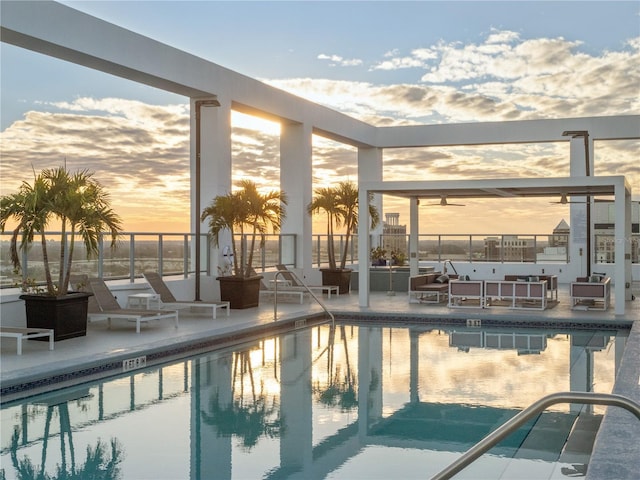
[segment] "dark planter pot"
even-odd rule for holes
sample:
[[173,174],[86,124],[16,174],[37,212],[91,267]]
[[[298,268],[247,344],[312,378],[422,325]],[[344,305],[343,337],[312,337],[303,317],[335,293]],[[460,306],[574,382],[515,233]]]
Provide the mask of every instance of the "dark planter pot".
[[[92,294],[84,292],[74,292],[61,297],[54,297],[42,295],[25,294],[18,297],[25,301],[27,328],[45,328],[54,330],[54,341],[58,341],[87,335],[87,319],[88,299]],[[36,341],[48,341],[47,337],[32,339]]]
[[322,281],[323,285],[335,285],[339,286],[339,294],[348,294],[350,291],[351,279],[351,275],[352,269],[338,269],[334,270],[330,269],[320,269],[322,276]]
[[220,284],[221,301],[230,301],[230,307],[233,309],[243,309],[255,307],[259,306],[260,290],[260,283],[263,277],[259,276],[243,278],[231,276],[216,277]]

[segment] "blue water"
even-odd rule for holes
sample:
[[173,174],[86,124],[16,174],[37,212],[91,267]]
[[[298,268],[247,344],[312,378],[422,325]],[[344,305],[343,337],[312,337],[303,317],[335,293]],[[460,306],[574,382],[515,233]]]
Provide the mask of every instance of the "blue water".
[[[88,473],[87,448],[94,449],[99,442],[105,447],[102,471],[116,451],[113,471],[100,478],[147,479],[192,479],[429,478],[492,430],[543,395],[572,389],[611,392],[616,364],[625,336],[614,332],[466,329],[419,325],[389,328],[378,326],[321,326],[294,332],[219,351],[32,398],[3,406],[1,416],[1,464],[7,479],[18,478],[17,463],[59,479],[56,469]],[[569,457],[560,453],[578,411],[561,404],[542,416],[534,430],[523,429],[491,451],[458,478],[563,478],[560,472],[585,460],[579,452]],[[598,419],[602,412],[592,406],[588,417]]]

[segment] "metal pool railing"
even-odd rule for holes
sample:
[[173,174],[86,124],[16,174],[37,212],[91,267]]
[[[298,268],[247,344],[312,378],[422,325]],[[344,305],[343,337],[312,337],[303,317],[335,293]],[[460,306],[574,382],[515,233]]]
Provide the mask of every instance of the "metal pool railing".
[[[315,300],[327,314],[328,314],[332,321],[332,326],[335,325],[335,318],[333,314],[328,310],[326,306],[312,291],[305,283],[300,280],[294,272],[288,271],[296,280]],[[277,320],[278,294],[278,284],[277,280],[279,275],[286,273],[280,270],[275,273],[274,278],[275,282],[274,305],[274,321]]]
[[589,392],[560,392],[543,397],[510,419],[476,444],[450,465],[431,478],[434,480],[445,480],[451,478],[472,463],[502,440],[526,423],[532,418],[554,404],[563,403],[595,404],[622,407],[634,414],[640,421],[640,405],[632,400],[621,395]]

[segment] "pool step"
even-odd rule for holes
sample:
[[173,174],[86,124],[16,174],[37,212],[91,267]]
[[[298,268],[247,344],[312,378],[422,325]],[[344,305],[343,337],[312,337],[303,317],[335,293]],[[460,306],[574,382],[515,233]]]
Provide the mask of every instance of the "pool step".
[[500,476],[503,479],[522,478],[551,479],[564,479],[575,476],[582,476],[586,469],[593,445],[594,440],[603,416],[586,413],[561,413],[547,412],[542,414]]
[[603,417],[602,415],[596,415],[589,413],[581,413],[576,421],[558,461],[559,467],[554,472],[550,479],[565,479],[568,477],[576,477],[583,476],[586,472],[595,439]]

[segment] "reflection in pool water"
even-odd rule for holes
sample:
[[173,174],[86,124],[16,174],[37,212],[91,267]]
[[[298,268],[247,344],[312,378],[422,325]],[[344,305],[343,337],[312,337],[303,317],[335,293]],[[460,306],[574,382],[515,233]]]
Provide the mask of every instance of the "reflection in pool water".
[[[438,472],[493,429],[543,395],[568,390],[610,392],[627,332],[612,332],[473,329],[420,325],[386,328],[380,326],[326,325],[294,332],[168,364],[135,371],[122,376],[3,405],[1,459],[6,478],[33,478],[17,472],[20,461],[34,472],[61,479],[55,468],[77,471],[96,465],[103,478],[165,479],[326,478],[425,478]],[[510,437],[473,465],[461,478],[527,475],[537,477],[566,469],[584,468],[590,452],[577,447],[598,428],[602,411],[592,407],[559,405]],[[78,452],[88,455],[84,463],[77,463]],[[578,443],[570,432],[582,432]]]

